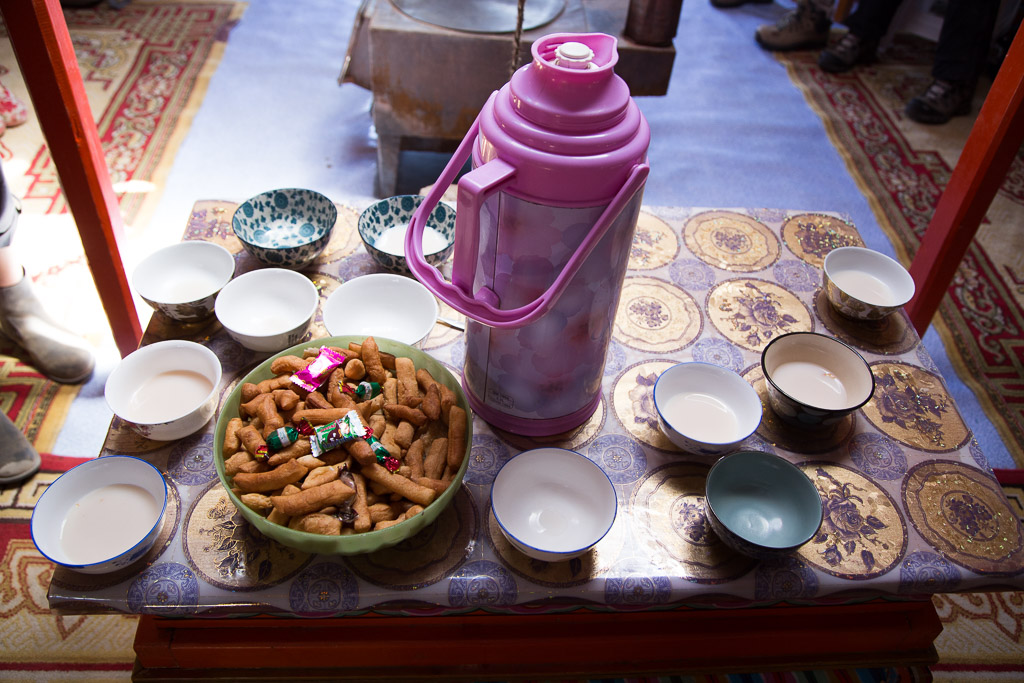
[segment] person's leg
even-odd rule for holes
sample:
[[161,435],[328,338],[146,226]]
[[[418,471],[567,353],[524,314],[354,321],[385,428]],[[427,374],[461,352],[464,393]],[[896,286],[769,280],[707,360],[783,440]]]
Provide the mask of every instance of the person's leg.
[[52,319],[43,308],[33,290],[31,281],[25,274],[24,269],[14,252],[11,242],[20,215],[20,204],[9,189],[0,166],[0,331],[25,350],[35,368],[54,381],[66,383],[78,383],[87,379],[94,369],[95,361],[91,347],[86,341]]
[[832,10],[835,0],[797,0],[795,9],[784,14],[777,23],[762,25],[755,31],[755,39],[762,48],[774,51],[787,51],[822,47],[827,44],[831,22]]
[[823,71],[830,73],[842,73],[848,71],[858,64],[871,64],[877,59],[876,52],[881,39],[885,36],[900,5],[902,0],[861,0],[843,23],[850,29],[840,39],[836,44],[823,51],[818,62]]
[[5,486],[16,483],[32,475],[39,469],[41,462],[39,454],[17,427],[4,412],[0,409],[0,435],[3,445],[0,449],[0,486]]
[[949,0],[938,40],[932,74],[935,78],[953,81],[975,81],[985,66],[1000,5],[999,0]]
[[933,81],[924,92],[910,101],[906,109],[907,116],[913,120],[928,124],[943,124],[954,116],[969,114],[978,78],[985,66],[1000,5],[999,0],[951,0],[947,7],[939,37],[932,71]]

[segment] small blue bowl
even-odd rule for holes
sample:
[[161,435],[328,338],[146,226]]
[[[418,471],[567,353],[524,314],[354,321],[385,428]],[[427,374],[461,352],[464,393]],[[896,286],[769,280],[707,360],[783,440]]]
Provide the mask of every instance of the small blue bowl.
[[329,241],[338,216],[337,207],[328,197],[311,190],[292,188],[267,191],[248,199],[238,207],[232,217],[232,229],[247,251],[261,263],[268,266],[299,270],[310,264],[324,249]]
[[758,451],[741,451],[721,457],[711,468],[707,476],[705,496],[707,518],[713,530],[723,543],[737,552],[758,559],[770,559],[790,554],[817,534],[823,519],[822,501],[815,485],[797,466],[774,454]]
[[[423,195],[398,195],[381,200],[366,208],[361,214],[358,221],[358,232],[367,251],[379,265],[389,272],[407,275],[411,274],[404,255],[404,247],[399,254],[395,248],[384,250],[379,243],[381,236],[390,228],[404,226],[408,226],[416,210],[424,200]],[[427,227],[438,232],[443,240],[438,240],[437,248],[424,252],[424,258],[428,264],[438,268],[450,257],[454,249],[455,219],[455,210],[443,202],[439,202],[432,211],[427,220]],[[425,232],[425,245],[430,246]]]

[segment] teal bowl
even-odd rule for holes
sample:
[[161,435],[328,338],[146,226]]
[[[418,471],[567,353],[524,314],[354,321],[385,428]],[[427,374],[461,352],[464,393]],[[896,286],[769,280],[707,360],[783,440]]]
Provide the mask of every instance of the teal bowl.
[[705,495],[707,518],[713,530],[723,543],[737,552],[759,559],[770,559],[790,554],[816,535],[823,520],[823,505],[815,484],[796,466],[777,455],[758,451],[742,451],[723,457],[713,465],[707,477]]

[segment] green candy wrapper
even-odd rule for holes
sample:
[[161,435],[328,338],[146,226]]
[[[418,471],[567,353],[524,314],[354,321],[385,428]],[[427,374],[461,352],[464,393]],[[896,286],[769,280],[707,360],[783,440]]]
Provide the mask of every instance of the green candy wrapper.
[[311,443],[312,454],[317,457],[326,452],[332,450],[358,438],[363,438],[367,430],[355,410],[351,410],[343,417],[331,423],[315,427],[310,439]]

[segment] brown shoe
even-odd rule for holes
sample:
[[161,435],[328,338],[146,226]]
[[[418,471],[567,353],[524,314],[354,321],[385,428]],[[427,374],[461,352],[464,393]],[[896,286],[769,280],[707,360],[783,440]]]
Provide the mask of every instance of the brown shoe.
[[922,94],[910,100],[905,109],[906,116],[919,123],[934,125],[947,123],[952,117],[966,115],[971,113],[973,96],[976,85],[974,82],[958,82],[935,79]]
[[0,438],[4,446],[0,449],[0,486],[5,486],[16,483],[31,476],[40,468],[41,460],[39,455],[23,434],[4,412],[0,409]]
[[26,351],[36,369],[54,381],[73,384],[85,381],[93,372],[95,361],[91,347],[84,339],[59,324],[48,315],[33,291],[31,281],[27,276],[23,276],[20,282],[12,286],[0,288],[0,330]]
[[797,4],[796,8],[783,14],[777,23],[762,25],[755,31],[755,39],[762,48],[773,51],[789,51],[824,47],[828,41],[831,24],[830,16],[822,9],[810,2],[802,1]]

